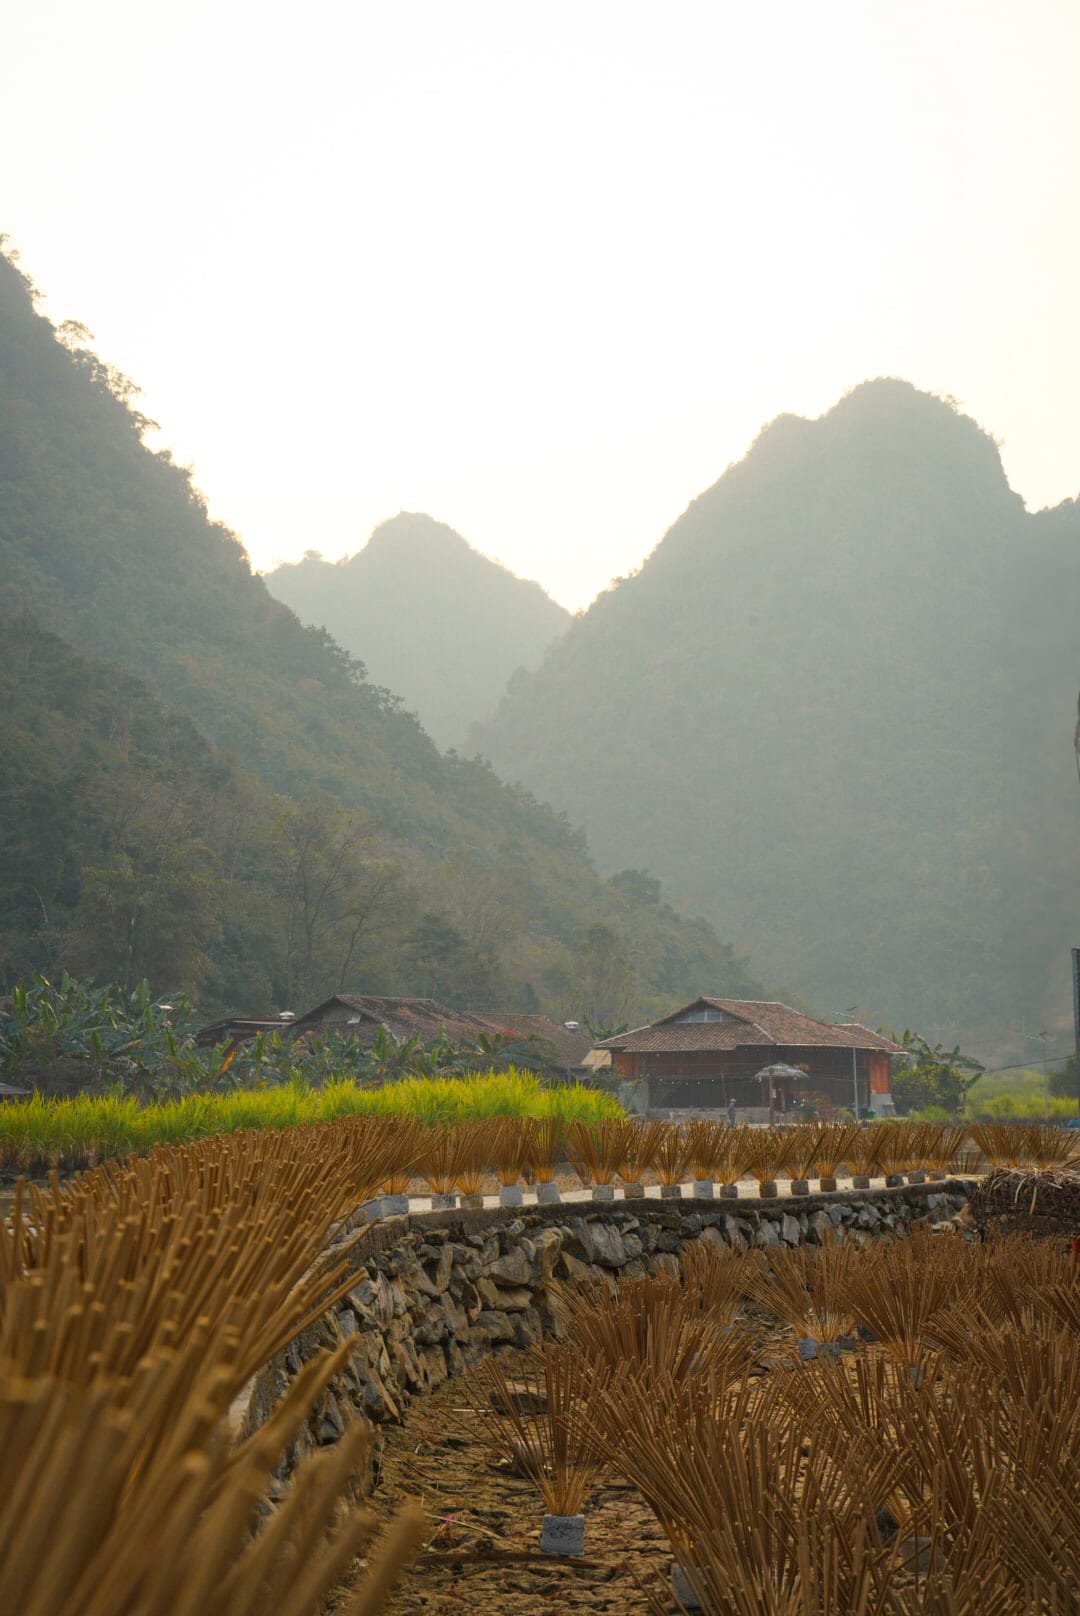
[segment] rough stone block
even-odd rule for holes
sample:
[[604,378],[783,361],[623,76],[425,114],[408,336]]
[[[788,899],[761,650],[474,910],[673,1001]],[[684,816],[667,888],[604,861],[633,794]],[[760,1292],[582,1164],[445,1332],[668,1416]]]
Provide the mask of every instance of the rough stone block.
[[569,1281],[574,1285],[594,1283],[598,1275],[596,1270],[564,1249],[560,1254],[556,1266],[556,1273]]
[[486,1277],[498,1283],[517,1286],[529,1286],[533,1281],[533,1271],[523,1251],[518,1247],[513,1247],[488,1266],[485,1271]]
[[491,1343],[510,1341],[514,1338],[514,1326],[506,1313],[500,1310],[486,1309],[480,1313],[473,1327],[474,1334],[479,1339]]

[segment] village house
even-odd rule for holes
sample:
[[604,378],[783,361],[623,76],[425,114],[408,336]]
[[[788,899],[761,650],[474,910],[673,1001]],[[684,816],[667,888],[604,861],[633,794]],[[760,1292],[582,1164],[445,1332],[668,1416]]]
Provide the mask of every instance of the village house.
[[644,1107],[650,1116],[705,1112],[726,1113],[733,1100],[740,1117],[790,1119],[811,1107],[820,1116],[843,1107],[861,1116],[891,1114],[890,1056],[903,1053],[901,1045],[857,1023],[838,1025],[818,1021],[780,1003],[701,997],[658,1021],[597,1043],[593,1059],[608,1051],[615,1076],[642,1085]]
[[294,1020],[292,1027],[294,1037],[316,1032],[334,1032],[356,1038],[361,1044],[371,1045],[380,1027],[400,1044],[417,1037],[425,1045],[444,1037],[454,1043],[474,1041],[482,1034],[490,1035],[493,1030],[489,1020],[468,1011],[452,1010],[430,998],[347,994],[333,995]]
[[425,1046],[444,1038],[454,1045],[474,1044],[482,1037],[508,1039],[521,1045],[524,1058],[556,1073],[577,1074],[590,1050],[592,1040],[574,1024],[562,1024],[540,1014],[481,1012],[451,1009],[430,998],[373,995],[335,994],[302,1015],[263,1020],[232,1017],[213,1022],[199,1031],[195,1042],[203,1047],[227,1043],[230,1050],[262,1033],[276,1032],[293,1039],[322,1033],[346,1034],[367,1048],[373,1044],[380,1028],[401,1044],[417,1038]]

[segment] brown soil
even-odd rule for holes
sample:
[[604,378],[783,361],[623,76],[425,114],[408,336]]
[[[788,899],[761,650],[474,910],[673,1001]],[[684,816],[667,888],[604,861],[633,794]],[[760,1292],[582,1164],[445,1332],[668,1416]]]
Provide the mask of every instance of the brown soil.
[[585,1507],[585,1558],[564,1560],[539,1553],[539,1537],[543,1506],[531,1484],[508,1472],[480,1435],[470,1437],[460,1381],[453,1378],[431,1396],[414,1401],[402,1426],[388,1427],[376,1502],[381,1515],[402,1499],[420,1497],[431,1517],[431,1536],[422,1557],[402,1577],[386,1616],[436,1616],[468,1611],[471,1616],[566,1616],[576,1612],[607,1613],[611,1616],[646,1616],[650,1607],[644,1584],[663,1592],[672,1558],[665,1536],[637,1491],[614,1476],[600,1477]]
[[[670,1594],[671,1547],[637,1489],[610,1472],[600,1476],[585,1506],[585,1557],[565,1560],[539,1552],[543,1505],[532,1486],[507,1468],[487,1444],[465,1402],[461,1378],[454,1377],[431,1395],[413,1401],[401,1426],[385,1426],[379,1485],[372,1503],[385,1520],[404,1499],[420,1499],[431,1519],[430,1535],[423,1553],[400,1579],[385,1616],[455,1616],[570,1616],[586,1612],[609,1616],[648,1616],[658,1610],[677,1611]],[[772,1372],[791,1372],[795,1367],[794,1333],[752,1308],[760,1363]],[[354,1581],[350,1579],[329,1602],[324,1616],[335,1616]],[[864,1345],[860,1353],[877,1354],[882,1348]],[[505,1350],[499,1355],[511,1361],[520,1355]]]

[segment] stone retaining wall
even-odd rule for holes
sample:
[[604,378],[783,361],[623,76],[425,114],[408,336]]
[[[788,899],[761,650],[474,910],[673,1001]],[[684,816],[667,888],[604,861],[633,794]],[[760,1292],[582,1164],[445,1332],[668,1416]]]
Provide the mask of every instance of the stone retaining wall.
[[[552,1325],[548,1288],[552,1280],[617,1282],[618,1277],[678,1270],[678,1253],[688,1240],[745,1248],[819,1243],[827,1230],[844,1230],[860,1245],[886,1234],[907,1233],[916,1222],[949,1220],[964,1207],[974,1186],[965,1180],[773,1200],[640,1200],[415,1215],[381,1221],[351,1239],[356,1280],[345,1297],[255,1377],[234,1412],[234,1428],[241,1437],[259,1427],[302,1364],[320,1349],[357,1335],[349,1366],[337,1376],[281,1464],[284,1480],[308,1450],[337,1441],[347,1421],[359,1413],[377,1424],[400,1418],[412,1397],[426,1394],[473,1359],[502,1344],[524,1347],[537,1342]],[[361,1491],[375,1482],[360,1477]]]

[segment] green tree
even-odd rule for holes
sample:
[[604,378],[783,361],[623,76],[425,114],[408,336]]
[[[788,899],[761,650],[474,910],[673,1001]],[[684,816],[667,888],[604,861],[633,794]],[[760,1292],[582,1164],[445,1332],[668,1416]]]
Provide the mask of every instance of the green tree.
[[396,906],[400,888],[396,868],[383,853],[374,821],[361,811],[347,809],[325,794],[311,794],[284,809],[272,830],[271,866],[278,878],[283,917],[284,963],[284,996],[290,1007],[295,997],[308,1002],[321,988],[343,990],[359,965],[371,940]]
[[491,944],[475,942],[443,915],[427,911],[420,918],[406,943],[406,956],[412,978],[421,993],[458,1008],[497,1009],[505,998],[507,985],[496,949]]
[[958,1046],[946,1052],[941,1044],[930,1046],[921,1035],[905,1030],[900,1041],[911,1053],[911,1058],[901,1064],[899,1056],[891,1077],[891,1091],[898,1110],[903,1113],[934,1106],[956,1117],[963,1112],[969,1088],[984,1069],[980,1063],[962,1054]]
[[1075,1056],[1071,1056],[1049,1076],[1049,1093],[1056,1098],[1068,1098],[1076,1100],[1080,1106],[1080,1069]]
[[623,950],[616,932],[605,924],[597,922],[588,928],[574,956],[572,971],[575,1018],[589,1026],[611,1026],[625,1023],[638,992],[637,972]]
[[218,932],[217,903],[209,852],[197,844],[164,848],[153,865],[136,863],[128,854],[118,853],[104,865],[82,870],[82,892],[73,918],[67,954],[77,969],[104,980],[119,967],[119,984],[129,993],[144,977],[160,987],[193,993],[203,986],[209,966],[207,950]]

